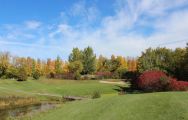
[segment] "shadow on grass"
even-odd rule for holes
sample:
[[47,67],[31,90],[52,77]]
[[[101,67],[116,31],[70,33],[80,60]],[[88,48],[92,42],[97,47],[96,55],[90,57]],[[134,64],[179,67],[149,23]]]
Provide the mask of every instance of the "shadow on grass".
[[138,94],[143,93],[143,91],[137,90],[130,87],[124,86],[116,85],[115,84],[116,88],[114,88],[114,90],[121,94]]

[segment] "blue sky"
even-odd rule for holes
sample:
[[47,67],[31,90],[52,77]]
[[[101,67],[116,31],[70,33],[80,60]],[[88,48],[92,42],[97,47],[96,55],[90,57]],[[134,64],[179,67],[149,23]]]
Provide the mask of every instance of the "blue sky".
[[[10,51],[13,55],[24,56],[28,56],[45,59],[50,57],[54,58],[59,55],[66,60],[73,47],[83,48],[89,46],[93,47],[97,55],[102,54],[108,57],[112,54],[127,56],[137,56],[148,47],[167,47],[173,49],[177,47],[185,47],[188,37],[187,35],[188,31],[188,0],[79,0],[6,0],[0,0],[0,51]],[[173,43],[173,41],[180,41],[173,44],[166,44],[169,43]]]

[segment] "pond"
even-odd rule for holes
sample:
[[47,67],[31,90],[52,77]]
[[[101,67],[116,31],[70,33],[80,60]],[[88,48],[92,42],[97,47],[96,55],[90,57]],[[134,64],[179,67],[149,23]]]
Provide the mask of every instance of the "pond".
[[28,115],[26,116],[31,116],[36,113],[41,112],[47,111],[47,110],[55,108],[57,105],[58,104],[46,103],[42,103],[37,105],[32,105],[21,107],[20,107],[9,109],[0,110],[0,120],[7,120],[9,118],[14,118],[23,116]]

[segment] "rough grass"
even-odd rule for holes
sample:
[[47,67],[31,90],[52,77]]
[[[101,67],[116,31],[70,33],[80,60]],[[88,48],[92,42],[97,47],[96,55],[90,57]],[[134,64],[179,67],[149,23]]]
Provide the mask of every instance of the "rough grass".
[[32,120],[187,120],[188,118],[188,93],[186,92],[167,92],[165,93],[160,93],[138,94],[132,94],[120,96],[106,96],[99,99],[93,100],[89,100],[79,101],[71,103],[67,103],[60,108],[53,110],[50,111],[46,113],[43,113],[32,118]]
[[39,104],[40,102],[36,99],[32,97],[24,97],[10,96],[7,97],[3,96],[4,97],[0,97],[0,110],[3,109],[8,109],[12,108],[19,107],[27,105]]

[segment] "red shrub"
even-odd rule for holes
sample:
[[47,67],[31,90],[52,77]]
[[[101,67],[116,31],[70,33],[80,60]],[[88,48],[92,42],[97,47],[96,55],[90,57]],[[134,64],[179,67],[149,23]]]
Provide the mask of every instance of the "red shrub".
[[145,91],[165,91],[169,90],[176,91],[184,91],[188,89],[188,82],[182,81],[178,81],[175,79],[168,77],[164,72],[160,71],[152,70],[154,71],[147,71],[140,75],[138,79],[137,80],[137,84],[138,88],[139,88]]
[[184,81],[178,81],[175,79],[171,79],[170,82],[169,89],[175,91],[183,91],[188,90],[188,82]]
[[163,91],[169,83],[169,79],[167,75],[164,72],[160,71],[152,70],[154,71],[147,71],[140,75],[140,76],[137,81],[139,83],[137,83],[139,88],[145,91]]

